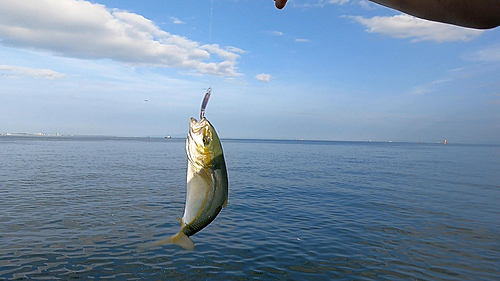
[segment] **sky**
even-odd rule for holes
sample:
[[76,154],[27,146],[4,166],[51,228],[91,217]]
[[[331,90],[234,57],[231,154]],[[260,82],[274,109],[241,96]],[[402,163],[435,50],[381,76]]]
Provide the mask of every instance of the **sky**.
[[190,117],[198,117],[203,96],[208,86],[213,89],[205,114],[223,138],[340,140],[345,141],[409,141],[477,143],[500,143],[500,29],[478,30],[421,20],[364,0],[290,0],[284,10],[276,10],[273,0],[153,0],[149,1],[109,0],[84,1],[66,0],[1,0],[0,5],[0,133],[15,132],[82,135],[161,136],[183,137],[187,134]]

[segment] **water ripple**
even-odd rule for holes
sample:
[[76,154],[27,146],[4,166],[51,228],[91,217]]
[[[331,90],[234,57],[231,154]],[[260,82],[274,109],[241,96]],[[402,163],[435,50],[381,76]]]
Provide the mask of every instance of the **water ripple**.
[[0,179],[0,230],[0,280],[22,279],[43,280],[93,279],[108,280],[247,280],[263,279],[306,280],[312,279],[383,280],[417,279],[422,280],[499,280],[500,241],[499,174],[500,147],[400,144],[255,141],[226,141],[224,145],[229,169],[230,191],[229,205],[210,226],[194,236],[196,251],[188,252],[171,245],[142,249],[141,245],[170,236],[180,230],[176,218],[182,216],[185,192],[185,156],[183,140],[143,139],[55,138],[0,138],[0,157],[3,161]]

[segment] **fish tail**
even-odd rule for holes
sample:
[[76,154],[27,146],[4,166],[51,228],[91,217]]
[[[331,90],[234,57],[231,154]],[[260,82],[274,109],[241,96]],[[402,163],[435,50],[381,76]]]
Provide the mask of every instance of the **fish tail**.
[[185,234],[181,231],[179,233],[169,238],[164,240],[164,241],[168,243],[172,243],[177,245],[180,246],[186,250],[194,250],[194,244],[192,240]]
[[194,244],[192,240],[185,234],[181,231],[177,234],[172,236],[172,237],[155,242],[152,243],[148,246],[154,247],[155,246],[160,246],[168,244],[175,244],[182,247],[183,249],[188,250],[194,250]]

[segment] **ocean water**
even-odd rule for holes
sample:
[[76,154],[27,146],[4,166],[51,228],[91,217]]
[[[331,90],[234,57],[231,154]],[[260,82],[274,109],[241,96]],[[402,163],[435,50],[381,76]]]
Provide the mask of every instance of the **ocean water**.
[[168,237],[180,230],[177,218],[182,216],[185,198],[186,158],[182,139],[72,137],[24,137],[0,136],[0,280],[325,280],[334,279],[357,280],[500,280],[500,146],[441,144],[240,140],[223,140],[230,184],[229,204],[210,225],[192,237],[196,247],[194,251],[186,251],[174,245],[142,249],[141,245]]

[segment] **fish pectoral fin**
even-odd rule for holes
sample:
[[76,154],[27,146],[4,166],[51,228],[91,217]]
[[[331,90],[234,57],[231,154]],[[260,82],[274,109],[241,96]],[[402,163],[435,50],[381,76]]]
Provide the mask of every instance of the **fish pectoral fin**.
[[212,178],[208,170],[208,169],[204,168],[206,169],[201,169],[196,175],[203,179],[204,182],[208,184],[210,184],[212,182]]
[[181,219],[180,217],[176,219],[179,221],[180,221],[181,227],[181,229],[184,225],[184,221],[183,223],[182,217]]
[[228,203],[228,197],[226,197],[226,198],[222,205],[223,208],[226,208]]

